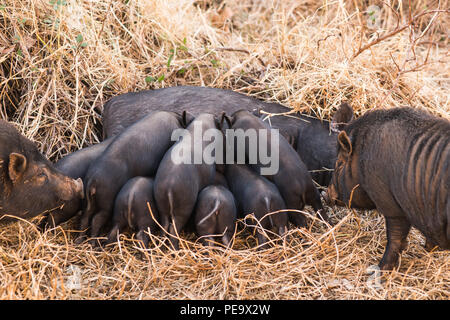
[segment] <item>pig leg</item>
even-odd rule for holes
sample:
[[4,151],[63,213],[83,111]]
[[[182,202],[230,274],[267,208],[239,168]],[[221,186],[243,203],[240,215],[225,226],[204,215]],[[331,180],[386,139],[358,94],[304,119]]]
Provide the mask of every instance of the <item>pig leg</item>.
[[230,247],[231,243],[232,234],[229,234],[227,231],[222,238],[222,242],[227,248]]
[[257,236],[259,248],[259,250],[263,250],[269,248],[268,244],[266,243],[270,240],[269,239],[266,233],[271,228],[273,224],[271,222],[271,217],[270,215],[263,218],[265,219],[260,220],[259,219],[260,223],[255,225]]
[[111,244],[109,243],[117,242],[120,232],[120,230],[122,230],[126,227],[127,223],[125,220],[120,220],[122,221],[115,222],[115,223],[112,228],[108,235],[106,242],[106,244]]
[[49,229],[50,228],[54,228],[57,226],[55,222],[54,224],[54,219],[52,215],[50,214],[46,214],[45,216],[44,214],[40,222],[37,226],[40,231],[43,232]]
[[140,229],[136,235],[136,239],[142,241],[144,248],[148,249],[148,246],[150,239],[149,235],[145,232],[147,230],[143,229]]
[[329,223],[331,221],[330,220],[322,204],[319,191],[314,187],[308,191],[308,192],[306,196],[306,202],[311,205],[316,213],[317,216],[322,220]]
[[161,215],[161,225],[163,230],[163,234],[167,237],[172,245],[178,250],[177,244],[178,245],[177,241],[174,238],[173,240],[172,234],[176,234],[174,232],[173,224],[170,221],[169,217],[166,215]]
[[106,244],[111,244],[109,243],[117,242],[120,231],[120,228],[118,224],[117,224],[113,226],[113,227],[108,235],[106,242]]
[[81,232],[79,236],[75,239],[75,243],[78,244],[80,244],[86,240],[87,236],[87,230],[89,226],[89,222],[91,215],[86,212],[82,215],[82,216],[80,220],[79,229]]
[[265,235],[263,230],[257,230],[257,236],[259,248],[259,250],[264,250],[269,248],[268,243],[267,245],[268,239],[266,235]]
[[[97,238],[100,233],[102,227],[104,227],[110,216],[108,212],[104,210],[101,210],[93,217],[91,225],[91,232],[90,237],[95,238],[96,236]],[[98,244],[98,242],[92,239],[91,244],[93,245]]]
[[425,246],[424,246],[426,251],[430,252],[438,246],[435,242],[435,241],[429,238],[426,238],[426,241]]
[[298,212],[290,212],[288,213],[289,217],[289,221],[290,221],[297,227],[306,227],[306,219],[304,215],[302,213]]
[[213,246],[214,239],[210,236],[215,233],[215,228],[218,222],[217,217],[214,213],[215,211],[213,210],[211,215],[209,215],[204,218],[197,224],[196,229],[198,234],[201,239],[202,244],[206,246]]
[[209,236],[207,236],[202,238],[202,244],[205,246],[209,247],[213,247],[214,245],[214,241],[213,237]]
[[384,254],[379,264],[379,268],[382,270],[392,270],[396,265],[398,261],[399,256],[402,250],[406,247],[407,243],[406,239],[410,229],[411,225],[405,217],[400,217],[397,216],[393,217],[385,217],[386,227],[387,243]]
[[174,249],[175,250],[179,250],[179,239],[177,238],[178,230],[176,230],[176,228],[173,223],[170,223],[169,230],[169,234],[168,236],[171,243]]

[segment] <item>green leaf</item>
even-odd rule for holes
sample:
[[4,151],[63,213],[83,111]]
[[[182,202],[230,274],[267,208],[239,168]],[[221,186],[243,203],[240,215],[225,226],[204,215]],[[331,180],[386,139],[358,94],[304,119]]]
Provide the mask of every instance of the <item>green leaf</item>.
[[218,65],[218,61],[215,59],[211,59],[210,61],[214,67],[217,67]]
[[87,47],[89,45],[85,42],[83,42],[83,44],[82,42],[80,46],[83,48]]
[[174,50],[172,49],[170,50],[171,54],[169,56],[167,63],[167,67],[170,67],[172,61],[174,56]]
[[151,76],[147,76],[146,78],[145,76],[145,82],[148,83],[155,82],[156,80],[155,78]]
[[81,43],[83,42],[83,37],[80,33],[76,38],[76,42],[80,44]]
[[164,80],[165,76],[164,74],[162,75],[159,77],[158,77],[157,81],[160,82],[162,82]]

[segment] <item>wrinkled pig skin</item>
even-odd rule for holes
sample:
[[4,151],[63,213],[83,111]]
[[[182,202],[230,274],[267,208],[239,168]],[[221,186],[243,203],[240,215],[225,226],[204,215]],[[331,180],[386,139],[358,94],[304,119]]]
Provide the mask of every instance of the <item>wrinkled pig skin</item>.
[[397,265],[400,253],[406,247],[409,230],[413,226],[422,232],[426,238],[428,247],[438,246],[445,249],[450,249],[450,121],[435,117],[424,111],[406,107],[368,112],[344,128],[338,135],[338,157],[334,174],[328,190],[327,199],[338,204],[358,208],[375,209],[384,216],[386,225],[387,245],[379,266],[381,270],[391,270]]
[[14,221],[14,217],[28,219],[55,209],[63,205],[64,202],[75,200],[76,201],[83,197],[83,185],[81,179],[76,180],[66,176],[54,168],[53,164],[41,154],[34,143],[19,133],[17,129],[11,124],[4,120],[0,120],[0,144],[2,147],[0,152],[1,180],[2,187],[0,193],[0,222],[7,222]]

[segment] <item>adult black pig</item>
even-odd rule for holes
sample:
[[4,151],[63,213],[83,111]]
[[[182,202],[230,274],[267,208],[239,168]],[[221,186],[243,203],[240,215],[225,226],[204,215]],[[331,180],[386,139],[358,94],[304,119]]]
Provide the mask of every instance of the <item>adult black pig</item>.
[[[190,123],[185,132],[184,136],[168,150],[161,162],[155,177],[154,195],[160,215],[161,225],[166,232],[174,248],[178,250],[179,246],[179,242],[177,237],[190,218],[194,209],[198,194],[204,187],[213,183],[216,171],[215,158],[210,162],[205,161],[203,154],[203,150],[209,144],[200,137],[196,137],[196,131],[199,130],[204,133],[208,130],[212,129],[219,133],[217,129],[221,128],[220,124],[213,114],[203,113],[196,117],[194,121]],[[183,153],[186,158],[182,159],[178,157]]]
[[[92,217],[90,236],[97,237],[112,215],[115,197],[123,185],[130,179],[137,176],[154,176],[159,164],[165,153],[174,143],[171,139],[172,131],[184,127],[189,120],[186,113],[182,115],[172,112],[158,111],[150,114],[134,124],[117,136],[96,161],[90,165],[86,174],[86,194],[87,206],[80,223],[80,230],[87,229]],[[77,240],[77,244],[83,241],[86,235],[84,231]]]
[[[242,109],[252,112],[259,110],[262,117],[274,128],[279,129],[281,134],[292,144],[311,173],[314,180],[322,186],[327,186],[330,181],[336,158],[336,140],[337,134],[335,129],[339,127],[339,122],[348,122],[353,116],[352,109],[345,103],[340,106],[334,116],[332,122],[318,119],[298,113],[292,113],[287,116],[280,115],[294,110],[276,103],[267,103],[240,93],[229,90],[208,87],[186,86],[179,86],[160,89],[127,93],[111,98],[104,106],[102,115],[103,119],[103,134],[104,138],[116,135],[135,122],[152,111],[158,110],[175,111],[179,112],[186,110],[195,116],[201,113],[212,113],[218,116],[223,112],[230,114]],[[275,114],[268,118],[263,111]]]
[[0,217],[2,221],[13,220],[3,216],[8,215],[23,218],[31,218],[45,212],[59,207],[65,202],[74,200],[77,201],[83,196],[83,185],[81,179],[75,180],[64,175],[53,167],[52,163],[43,156],[38,150],[34,143],[20,134],[14,126],[6,121],[0,119],[0,155],[1,177],[0,206]]
[[[306,204],[311,205],[316,212],[319,213],[324,220],[329,220],[325,212],[324,212],[319,193],[314,185],[309,172],[299,156],[284,137],[279,135],[278,140],[269,129],[269,126],[257,117],[245,110],[236,111],[229,119],[234,135],[231,139],[227,133],[227,144],[233,143],[237,152],[239,148],[239,144],[246,144],[240,148],[245,148],[246,160],[250,162],[252,156],[255,156],[255,163],[251,163],[251,167],[258,171],[265,167],[261,159],[261,150],[265,146],[273,159],[278,159],[278,170],[272,162],[269,166],[274,168],[272,173],[265,176],[276,185],[286,204],[287,209],[302,210]],[[236,130],[242,129],[245,132],[257,131],[258,135],[258,143],[246,143],[243,139],[239,140]],[[306,220],[303,214],[297,212],[293,212],[289,214],[291,222],[300,227],[306,226]],[[261,139],[261,132],[266,132],[266,144],[260,145]],[[275,141],[271,141],[273,137]]]
[[370,209],[375,208],[385,217],[387,240],[387,246],[378,267],[383,270],[391,270],[396,266],[400,254],[407,244],[406,238],[412,225],[424,234],[429,244],[437,245],[450,250],[450,124],[448,120],[435,117],[424,111],[411,108],[395,108],[386,110],[376,110],[365,114],[348,125],[338,136],[339,149],[335,172],[328,190],[328,197],[333,201],[353,207]]
[[[66,156],[57,161],[54,166],[64,174],[74,179],[82,179],[84,184],[84,179],[89,166],[93,162],[101,155],[114,138],[110,138],[100,143],[81,149]],[[50,212],[41,225],[41,228],[54,227],[70,219],[82,210],[83,204],[83,200],[75,198],[75,199],[64,203],[62,207]]]

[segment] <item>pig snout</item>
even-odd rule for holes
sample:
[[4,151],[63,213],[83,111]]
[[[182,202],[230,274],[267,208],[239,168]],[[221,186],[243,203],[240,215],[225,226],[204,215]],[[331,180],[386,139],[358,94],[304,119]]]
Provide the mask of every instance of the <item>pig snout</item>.
[[334,185],[330,183],[330,185],[325,192],[324,190],[321,194],[326,204],[326,205],[331,206],[337,205],[338,206],[346,206],[348,205],[345,201],[341,200],[339,195]]
[[323,191],[322,190],[321,195],[325,202],[325,204],[329,206],[333,205],[331,198],[329,195],[329,189],[325,190],[327,191]]
[[333,184],[330,184],[326,191],[322,191],[322,193],[321,194],[324,200],[326,205],[331,206],[337,204],[338,194]]
[[75,180],[75,192],[79,195],[80,199],[84,199],[84,186],[83,182],[81,178],[79,178]]
[[76,179],[72,179],[67,177],[65,177],[64,181],[62,184],[60,189],[59,196],[63,201],[67,201],[71,200],[75,198],[84,199],[84,189],[83,182],[81,178]]

